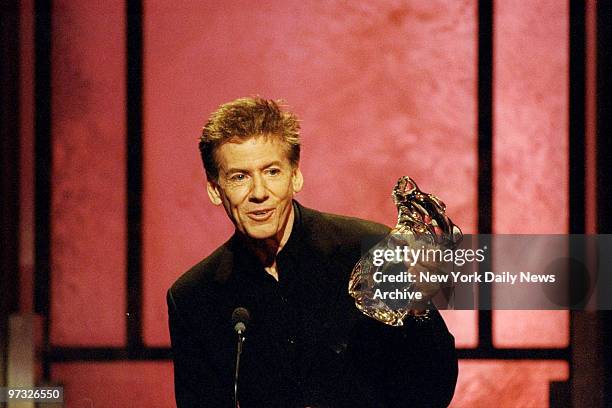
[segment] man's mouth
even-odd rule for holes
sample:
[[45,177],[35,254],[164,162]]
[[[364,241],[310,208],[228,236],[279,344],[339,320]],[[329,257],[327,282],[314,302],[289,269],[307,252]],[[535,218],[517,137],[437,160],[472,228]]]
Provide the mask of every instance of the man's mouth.
[[250,219],[257,221],[265,221],[270,218],[275,209],[271,208],[267,208],[269,209],[264,209],[253,211],[248,212],[247,214]]

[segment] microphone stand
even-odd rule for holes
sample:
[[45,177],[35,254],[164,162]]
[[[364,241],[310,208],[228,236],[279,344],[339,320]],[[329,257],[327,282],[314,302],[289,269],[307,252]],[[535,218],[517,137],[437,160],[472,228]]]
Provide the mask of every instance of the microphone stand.
[[243,330],[237,330],[238,335],[237,350],[236,357],[234,385],[234,407],[239,408],[238,397],[238,384],[239,372],[240,358],[242,351],[243,345],[245,338],[243,334]]

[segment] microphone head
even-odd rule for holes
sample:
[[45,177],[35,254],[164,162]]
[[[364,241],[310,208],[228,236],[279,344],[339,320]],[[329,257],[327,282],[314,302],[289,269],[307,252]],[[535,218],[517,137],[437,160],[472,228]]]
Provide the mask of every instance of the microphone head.
[[235,331],[241,333],[246,330],[246,326],[250,320],[250,315],[247,309],[242,307],[239,307],[234,310],[232,314],[231,321]]

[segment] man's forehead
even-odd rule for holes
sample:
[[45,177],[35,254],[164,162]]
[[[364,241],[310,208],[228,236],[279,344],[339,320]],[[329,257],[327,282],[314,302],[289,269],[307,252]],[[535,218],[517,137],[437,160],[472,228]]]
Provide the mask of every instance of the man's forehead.
[[255,167],[267,164],[290,164],[289,153],[289,148],[285,142],[280,137],[272,135],[260,135],[244,139],[235,137],[229,140],[217,148],[215,154],[217,162],[222,170],[227,170],[231,168],[238,167],[242,168],[254,166]]

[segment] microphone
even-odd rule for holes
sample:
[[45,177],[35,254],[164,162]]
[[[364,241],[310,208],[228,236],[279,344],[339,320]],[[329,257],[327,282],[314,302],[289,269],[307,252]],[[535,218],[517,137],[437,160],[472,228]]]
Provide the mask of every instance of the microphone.
[[240,358],[245,338],[244,333],[246,331],[246,327],[250,320],[250,315],[247,309],[242,307],[234,308],[231,318],[231,322],[234,328],[234,331],[238,334],[238,338],[235,367],[234,388],[234,407],[239,408],[238,395],[238,384],[239,372]]
[[239,308],[235,308],[232,314],[231,321],[235,331],[238,335],[242,335],[246,330],[246,326],[250,320],[250,315],[247,309],[242,307],[237,307]]

